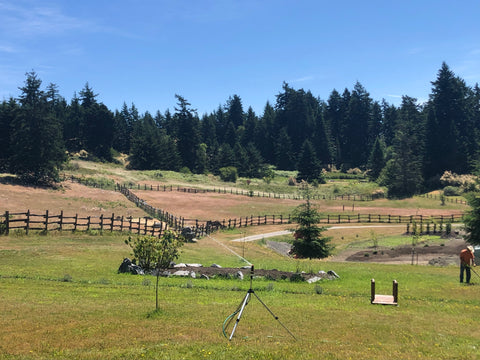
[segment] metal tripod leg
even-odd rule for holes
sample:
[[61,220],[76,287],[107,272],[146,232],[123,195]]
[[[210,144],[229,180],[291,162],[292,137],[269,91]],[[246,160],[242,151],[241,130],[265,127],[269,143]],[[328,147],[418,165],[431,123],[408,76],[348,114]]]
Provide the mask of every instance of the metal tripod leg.
[[289,334],[296,340],[297,340],[295,336],[293,334],[279,319],[268,307],[258,296],[252,289],[252,292],[255,296],[260,302],[267,310]]
[[235,332],[237,326],[240,320],[244,310],[249,301],[250,295],[250,294],[254,291],[250,289],[247,293],[243,301],[237,318],[233,328],[232,331],[231,336],[230,334],[229,340],[231,340]]

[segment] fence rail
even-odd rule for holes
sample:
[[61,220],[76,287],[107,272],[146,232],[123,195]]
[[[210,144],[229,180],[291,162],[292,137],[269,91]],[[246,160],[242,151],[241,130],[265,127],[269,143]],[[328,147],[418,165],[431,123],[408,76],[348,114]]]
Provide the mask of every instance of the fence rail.
[[141,234],[147,234],[155,236],[160,236],[168,227],[168,223],[156,221],[149,217],[137,218],[120,216],[116,216],[112,212],[111,216],[106,216],[102,214],[99,216],[80,216],[76,214],[73,216],[66,216],[61,210],[60,214],[53,215],[47,210],[42,214],[37,214],[33,213],[29,211],[13,213],[6,211],[0,218],[0,234],[4,234],[8,235],[11,230],[24,230],[27,234],[31,231],[35,230],[44,232],[57,230],[86,231],[94,230],[101,231],[117,231]]
[[[306,200],[306,197],[301,194],[295,194],[275,193],[229,188],[213,188],[207,189],[189,188],[171,185],[133,184],[129,184],[125,185],[117,184],[116,189],[126,188],[130,190],[156,191],[163,192],[172,192],[174,191],[188,193],[213,193],[239,195],[243,196],[267,198],[277,199]],[[372,201],[372,200],[384,198],[384,195],[334,195],[330,196],[325,194],[320,195],[310,194],[310,200],[337,200],[360,201]]]
[[[212,231],[222,228],[232,229],[250,226],[271,225],[276,225],[292,223],[291,215],[272,215],[250,216],[231,219],[224,219],[220,221],[201,221],[193,219],[178,218],[165,212],[157,218],[149,217],[137,218],[111,215],[89,216],[80,217],[77,213],[73,216],[66,216],[61,210],[60,214],[53,215],[47,210],[42,214],[35,214],[29,211],[14,213],[7,211],[0,217],[0,234],[8,234],[13,230],[22,230],[28,233],[33,230],[45,232],[55,230],[88,231],[93,230],[102,231],[117,231],[156,236],[160,236],[169,227],[179,230],[189,227],[196,237],[202,236]],[[459,214],[431,216],[415,215],[406,216],[402,215],[358,214],[343,214],[339,215],[322,215],[318,224],[328,225],[333,224],[367,223],[410,224],[414,223],[427,224],[445,224],[463,221],[463,216]],[[160,210],[151,207],[153,212],[160,215]],[[162,216],[165,220],[156,220]]]

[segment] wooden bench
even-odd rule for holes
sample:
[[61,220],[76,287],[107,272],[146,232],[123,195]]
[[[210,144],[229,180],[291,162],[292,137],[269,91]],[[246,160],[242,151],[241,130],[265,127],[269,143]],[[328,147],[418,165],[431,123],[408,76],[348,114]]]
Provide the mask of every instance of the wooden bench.
[[392,290],[393,295],[381,295],[375,294],[375,280],[371,278],[371,304],[389,305],[393,305],[398,306],[398,282],[395,280],[393,280],[393,292]]

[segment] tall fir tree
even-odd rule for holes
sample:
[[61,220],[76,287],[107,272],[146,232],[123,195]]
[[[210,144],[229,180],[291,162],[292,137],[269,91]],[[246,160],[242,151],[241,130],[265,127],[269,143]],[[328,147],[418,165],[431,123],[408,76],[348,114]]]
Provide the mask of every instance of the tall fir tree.
[[10,167],[12,172],[20,176],[25,182],[32,183],[49,184],[59,180],[59,170],[66,159],[63,138],[63,131],[61,122],[57,118],[54,109],[49,103],[47,96],[41,88],[41,81],[34,71],[26,74],[26,78],[24,86],[20,88],[21,92],[19,102],[21,106],[12,122]]
[[297,180],[304,180],[308,182],[311,182],[315,180],[319,180],[322,184],[324,181],[322,176],[321,167],[316,154],[313,145],[308,139],[303,142],[301,150],[299,155],[298,162],[296,167],[298,170]]
[[471,139],[475,137],[475,129],[468,100],[468,90],[463,80],[455,76],[446,63],[443,63],[436,80],[432,84],[432,92],[427,107],[427,134],[425,177],[429,179],[438,178],[447,170],[458,173],[470,172],[469,161],[477,148],[477,143]]
[[3,101],[0,105],[0,172],[7,172],[9,168],[11,152],[11,139],[12,125],[19,109],[19,106],[13,97],[8,101]]
[[177,99],[177,106],[175,110],[174,118],[178,125],[177,142],[177,146],[184,166],[193,171],[195,170],[197,162],[197,151],[201,142],[200,129],[200,123],[196,114],[196,110],[191,108],[191,104],[186,99],[179,95],[174,95]]
[[402,99],[402,104],[399,110],[399,120],[397,124],[395,137],[393,143],[392,149],[393,154],[382,171],[380,177],[380,183],[387,186],[389,197],[408,197],[420,192],[423,185],[422,169],[423,161],[423,145],[424,133],[422,116],[416,103],[416,99],[405,96]]

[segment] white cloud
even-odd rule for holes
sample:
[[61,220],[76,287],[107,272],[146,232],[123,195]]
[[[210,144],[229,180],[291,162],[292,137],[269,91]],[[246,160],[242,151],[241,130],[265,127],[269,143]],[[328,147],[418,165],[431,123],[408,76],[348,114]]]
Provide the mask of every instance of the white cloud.
[[305,77],[301,77],[296,79],[291,80],[290,83],[296,83],[309,81],[314,79],[314,76],[303,76]]
[[16,53],[20,51],[16,48],[10,45],[0,45],[0,53]]
[[11,37],[26,36],[34,36],[47,34],[50,35],[57,35],[73,29],[88,28],[88,23],[62,13],[61,9],[45,5],[37,5],[31,6],[25,3],[15,3],[0,1],[0,31],[7,34]]

